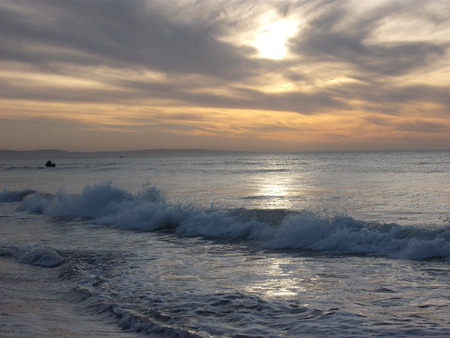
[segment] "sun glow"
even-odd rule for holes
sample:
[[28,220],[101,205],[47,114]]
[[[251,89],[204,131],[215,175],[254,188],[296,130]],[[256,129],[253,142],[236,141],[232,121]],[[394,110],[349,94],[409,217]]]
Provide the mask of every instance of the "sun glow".
[[281,19],[261,26],[252,44],[253,46],[257,48],[260,57],[272,59],[282,59],[286,57],[288,53],[288,49],[286,45],[288,41],[297,31],[297,22],[295,21],[285,19]]

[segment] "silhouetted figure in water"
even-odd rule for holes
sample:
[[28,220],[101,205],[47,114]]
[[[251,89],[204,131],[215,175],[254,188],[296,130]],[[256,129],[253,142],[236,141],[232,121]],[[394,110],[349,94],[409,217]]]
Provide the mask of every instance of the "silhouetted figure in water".
[[56,167],[56,165],[54,162],[53,164],[50,160],[46,162],[45,166],[48,167]]

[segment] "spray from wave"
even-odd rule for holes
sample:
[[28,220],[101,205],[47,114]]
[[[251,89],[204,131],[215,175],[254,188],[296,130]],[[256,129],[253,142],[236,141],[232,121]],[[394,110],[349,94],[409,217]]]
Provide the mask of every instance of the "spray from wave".
[[122,229],[145,232],[162,230],[172,232],[178,236],[187,237],[202,237],[220,240],[234,240],[245,241],[264,248],[277,249],[292,249],[325,251],[340,254],[358,254],[413,259],[439,258],[450,259],[450,226],[427,228],[394,224],[367,223],[345,215],[323,215],[307,211],[293,212],[286,210],[259,210],[214,208],[204,209],[187,204],[177,203],[169,203],[157,187],[147,187],[136,195],[105,182],[105,184],[86,186],[80,194],[71,195],[61,191],[54,195],[44,194],[29,190],[14,192],[5,191],[0,194],[0,202],[21,202],[20,209],[28,212],[42,214],[53,217],[78,217],[87,218],[94,224],[111,225]]

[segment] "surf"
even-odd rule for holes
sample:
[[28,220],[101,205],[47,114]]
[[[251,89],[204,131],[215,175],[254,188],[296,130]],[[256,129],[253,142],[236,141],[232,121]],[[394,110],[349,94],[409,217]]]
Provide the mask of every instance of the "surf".
[[405,226],[394,223],[387,224],[358,220],[343,213],[329,212],[297,211],[281,209],[257,209],[212,207],[204,208],[186,202],[170,203],[162,191],[153,186],[147,187],[136,194],[108,183],[87,185],[80,194],[68,194],[61,190],[52,195],[28,189],[20,191],[4,191],[0,193],[0,203],[18,203],[18,209],[25,212],[40,214],[55,218],[68,217],[83,218],[94,224],[106,226],[113,226],[123,230],[145,232],[161,231],[168,232],[180,237],[199,237],[216,240],[232,240],[267,249],[288,250],[308,250],[357,255],[380,256],[392,258],[419,259],[450,259],[450,226]]

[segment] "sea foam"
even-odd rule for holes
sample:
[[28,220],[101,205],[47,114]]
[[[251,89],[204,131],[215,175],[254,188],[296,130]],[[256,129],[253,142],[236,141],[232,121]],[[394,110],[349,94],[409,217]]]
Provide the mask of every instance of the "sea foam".
[[[359,254],[413,259],[436,258],[450,259],[450,226],[433,227],[403,226],[396,224],[369,223],[344,215],[323,215],[309,211],[297,212],[282,210],[277,211],[213,208],[206,209],[182,203],[169,203],[159,189],[151,187],[135,194],[114,186],[108,183],[85,187],[80,194],[69,195],[61,191],[53,196],[37,193],[18,192],[17,196],[25,195],[20,208],[25,211],[47,215],[53,217],[86,217],[96,224],[117,226],[122,229],[147,232],[158,230],[170,231],[179,236],[194,237],[198,236],[213,239],[229,239],[243,241],[250,241],[254,245],[274,249],[292,249],[326,251],[341,254]],[[8,196],[16,196],[10,192]]]

